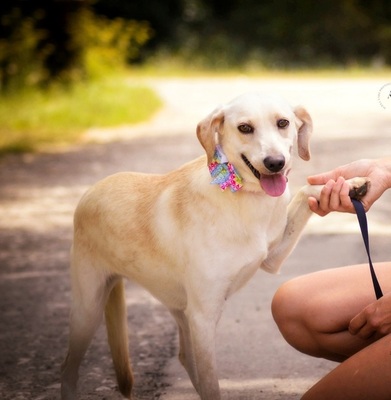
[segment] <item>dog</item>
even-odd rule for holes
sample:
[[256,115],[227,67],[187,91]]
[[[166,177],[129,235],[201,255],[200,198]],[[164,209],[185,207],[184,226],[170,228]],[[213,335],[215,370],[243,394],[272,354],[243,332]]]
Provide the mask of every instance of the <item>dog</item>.
[[[292,164],[292,155],[295,151],[304,160],[310,160],[309,142],[312,129],[312,118],[302,106],[294,108],[278,97],[247,93],[216,109],[197,125],[197,136],[206,154],[165,175],[158,175],[126,172],[113,175],[97,183],[82,198],[75,212],[71,267],[72,298],[68,355],[62,367],[61,392],[63,400],[74,400],[80,363],[95,332],[105,314],[109,343],[120,392],[127,398],[131,398],[133,377],[129,359],[123,278],[139,283],[168,308],[178,324],[180,343],[179,359],[202,400],[220,400],[220,394],[215,355],[215,332],[225,301],[251,278],[259,268],[275,274],[297,242],[302,231],[311,214],[307,200],[309,196],[319,197],[322,186],[305,186],[290,200],[287,178]],[[366,178],[355,178],[350,183],[352,189],[366,186]]]

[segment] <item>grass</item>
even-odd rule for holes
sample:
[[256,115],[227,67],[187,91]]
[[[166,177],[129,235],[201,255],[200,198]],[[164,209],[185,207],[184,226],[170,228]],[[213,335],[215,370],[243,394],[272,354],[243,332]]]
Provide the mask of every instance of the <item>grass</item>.
[[21,93],[4,96],[0,99],[0,153],[15,152],[21,152],[35,150],[43,145],[70,143],[77,141],[82,135],[85,130],[91,127],[108,127],[141,122],[151,117],[161,105],[161,101],[153,91],[145,86],[127,83],[126,77],[108,79],[101,81],[79,84],[67,89],[57,87],[45,91],[27,90]]

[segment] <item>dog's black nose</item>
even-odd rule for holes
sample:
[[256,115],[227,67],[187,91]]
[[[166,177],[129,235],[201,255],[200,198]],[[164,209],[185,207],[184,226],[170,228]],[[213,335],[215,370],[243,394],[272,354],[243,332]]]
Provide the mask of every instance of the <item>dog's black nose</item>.
[[267,169],[272,172],[278,172],[282,170],[285,165],[285,157],[281,155],[282,156],[275,157],[269,156],[264,159],[264,164]]

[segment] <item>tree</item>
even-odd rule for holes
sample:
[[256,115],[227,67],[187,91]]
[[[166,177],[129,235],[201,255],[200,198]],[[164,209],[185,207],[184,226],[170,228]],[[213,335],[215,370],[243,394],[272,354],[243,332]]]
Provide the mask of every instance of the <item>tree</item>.
[[113,69],[122,67],[128,62],[138,57],[140,48],[152,37],[148,22],[140,22],[117,17],[112,19],[95,14],[90,1],[12,1],[14,2],[0,2],[0,91],[6,91],[32,85],[47,85],[53,82],[69,83],[79,79],[95,77],[108,73]]

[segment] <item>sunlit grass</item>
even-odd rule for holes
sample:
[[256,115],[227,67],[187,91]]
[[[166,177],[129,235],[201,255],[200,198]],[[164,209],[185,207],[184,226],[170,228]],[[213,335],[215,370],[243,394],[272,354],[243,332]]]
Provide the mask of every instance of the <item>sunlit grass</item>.
[[151,117],[156,110],[161,106],[161,101],[149,87],[129,83],[125,77],[84,84],[79,84],[67,89],[57,87],[45,91],[31,90],[21,93],[4,96],[0,99],[0,153],[33,150],[44,144],[68,143],[77,141],[85,130],[92,127],[108,127],[141,122]]

